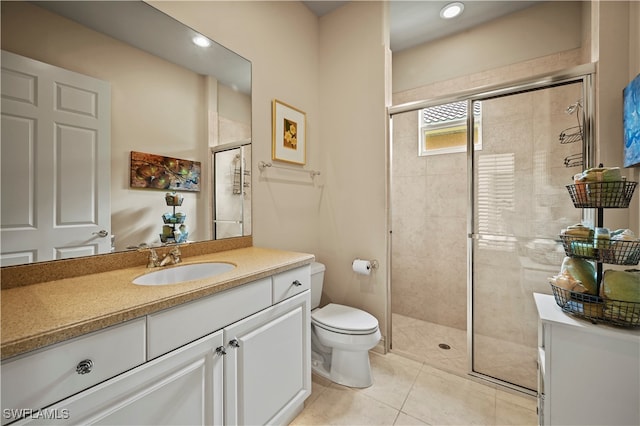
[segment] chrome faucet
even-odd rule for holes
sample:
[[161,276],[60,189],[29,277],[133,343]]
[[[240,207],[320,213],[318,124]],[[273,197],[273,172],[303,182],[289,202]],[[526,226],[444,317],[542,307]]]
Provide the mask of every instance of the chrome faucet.
[[161,259],[154,248],[149,248],[149,254],[147,266],[149,268],[162,267],[168,265],[181,263],[181,253],[178,247],[174,247]]

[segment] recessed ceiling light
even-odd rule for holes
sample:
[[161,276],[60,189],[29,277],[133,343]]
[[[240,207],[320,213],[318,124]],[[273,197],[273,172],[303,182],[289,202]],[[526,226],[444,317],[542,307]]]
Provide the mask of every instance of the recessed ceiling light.
[[192,40],[195,45],[202,47],[208,47],[212,44],[211,43],[209,39],[203,36],[199,35],[196,35]]
[[455,17],[459,15],[463,12],[464,8],[464,4],[460,2],[454,2],[449,4],[448,4],[441,9],[440,13],[440,17],[444,19],[450,19]]

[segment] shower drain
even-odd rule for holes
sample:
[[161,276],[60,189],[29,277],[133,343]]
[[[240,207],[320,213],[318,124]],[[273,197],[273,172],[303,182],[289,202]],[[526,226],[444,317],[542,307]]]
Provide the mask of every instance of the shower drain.
[[451,349],[450,345],[449,345],[445,343],[441,343],[437,346],[442,349],[447,350]]

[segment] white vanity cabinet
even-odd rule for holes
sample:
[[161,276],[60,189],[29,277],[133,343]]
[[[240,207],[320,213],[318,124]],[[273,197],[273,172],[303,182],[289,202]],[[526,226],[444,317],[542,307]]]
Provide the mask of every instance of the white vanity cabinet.
[[297,408],[301,406],[311,390],[310,313],[310,300],[309,291],[305,291],[246,319],[232,325],[224,329],[225,342],[228,346],[225,358],[224,380],[225,384],[225,425],[243,425],[288,424],[297,413]]
[[219,331],[192,343],[69,398],[17,423],[19,425],[39,424],[54,425],[60,424],[71,425],[87,424],[120,425],[173,425],[178,424],[201,425],[223,424],[223,404],[223,358],[217,349],[222,346],[223,331]]
[[593,324],[565,313],[558,307],[552,295],[534,294],[539,316],[538,349],[539,357],[538,402],[539,425],[640,425],[640,330],[614,327],[602,324]]
[[[39,411],[21,413],[27,416],[14,424],[134,424],[138,425],[209,424],[287,424],[298,414],[311,391],[310,312],[310,265],[300,267],[164,310],[113,328],[135,325],[137,333],[125,341],[91,341],[109,354],[107,358],[100,357],[100,368],[105,364],[117,365],[119,370],[110,370],[111,376],[100,375],[100,381],[83,388],[71,388],[67,393],[59,392],[53,400],[5,400],[5,395],[24,388],[34,395],[43,394],[52,381],[16,385],[6,380],[3,367],[3,408],[44,408]],[[123,369],[120,357],[126,357],[128,363],[132,351],[136,353],[135,363]],[[54,371],[60,378],[73,373],[66,371]],[[22,371],[27,371],[32,364],[22,361]],[[57,353],[58,357],[66,358],[66,353]],[[20,381],[20,373],[11,376]],[[55,346],[47,350],[51,353],[57,350]],[[3,419],[3,425],[13,419]],[[98,336],[107,332],[93,333]],[[31,377],[39,375],[38,370]]]

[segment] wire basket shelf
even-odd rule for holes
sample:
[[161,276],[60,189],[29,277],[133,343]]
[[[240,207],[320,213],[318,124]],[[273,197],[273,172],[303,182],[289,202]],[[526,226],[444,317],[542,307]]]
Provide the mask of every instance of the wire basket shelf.
[[604,182],[578,183],[566,185],[567,189],[576,208],[628,208],[630,202],[634,192],[637,182],[617,181],[612,182]]
[[178,215],[166,214],[162,216],[164,224],[171,224],[169,225],[176,224],[181,224],[185,223],[186,215]]
[[624,327],[640,327],[640,303],[606,299],[596,296],[588,294],[575,292],[550,284],[557,304],[563,311],[588,320],[594,323],[604,323]]
[[566,256],[577,257],[610,264],[623,265],[637,265],[640,261],[640,241],[612,240],[603,240],[565,235],[560,235]]

